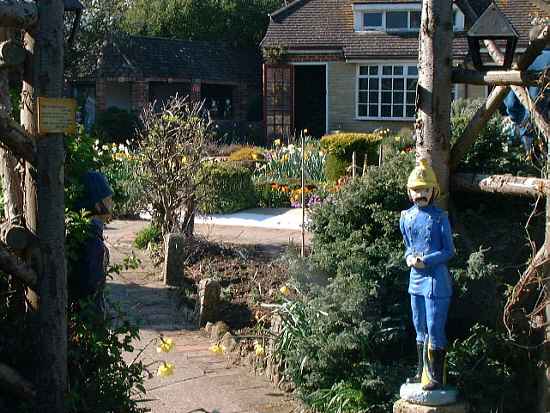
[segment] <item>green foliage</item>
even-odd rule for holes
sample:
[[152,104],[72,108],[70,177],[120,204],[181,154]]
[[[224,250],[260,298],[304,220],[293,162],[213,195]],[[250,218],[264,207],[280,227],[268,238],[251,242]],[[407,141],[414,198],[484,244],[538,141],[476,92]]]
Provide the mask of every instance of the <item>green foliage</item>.
[[146,392],[143,386],[144,377],[143,373],[144,367],[141,361],[126,362],[123,356],[125,352],[134,352],[132,342],[139,338],[139,329],[126,321],[119,322],[115,325],[110,319],[105,320],[102,314],[98,314],[89,302],[81,302],[77,311],[76,306],[69,311],[68,328],[69,332],[68,349],[69,391],[67,395],[67,411],[73,413],[89,413],[102,412],[125,413],[141,413],[147,410],[140,407],[139,397]]
[[264,35],[269,21],[268,15],[284,4],[281,0],[204,0],[200,1],[178,0],[136,0],[130,7],[125,17],[124,27],[127,32],[134,34],[193,40],[225,41],[237,46],[257,47]]
[[264,156],[261,149],[253,147],[246,146],[236,150],[230,154],[229,159],[232,161],[244,161],[242,160],[256,161],[263,160]]
[[224,213],[229,213],[238,211],[244,209],[256,207],[257,199],[256,193],[252,179],[252,172],[248,169],[235,163],[227,162],[218,162],[204,165],[199,175],[200,184],[198,188],[199,210],[203,214]]
[[151,244],[156,244],[162,241],[162,234],[161,230],[153,225],[149,225],[138,232],[134,241],[134,246],[140,249],[145,249]]
[[[517,174],[521,172],[525,174],[532,174],[536,172],[525,159],[525,150],[519,146],[510,145],[507,141],[507,137],[503,132],[503,117],[496,113],[484,127],[470,150],[459,165],[459,170],[465,172],[488,173],[500,174],[504,173]],[[461,135],[479,107],[485,102],[481,100],[468,100],[460,99],[452,103],[451,124],[451,139],[452,143],[456,142]]]
[[98,135],[102,136],[102,142],[124,143],[129,140],[133,140],[135,136],[138,119],[136,115],[126,110],[113,107],[111,107],[104,111],[98,114],[95,126],[96,131]]
[[[535,411],[536,400],[535,398],[538,372],[535,363],[531,360],[528,352],[519,350],[508,339],[503,333],[482,325],[476,324],[471,328],[469,336],[462,340],[456,340],[451,349],[447,360],[451,377],[457,384],[462,394],[466,395],[474,412],[497,412]],[[519,391],[520,388],[532,390]]]
[[286,190],[286,192],[273,187],[275,184],[264,182],[262,183],[256,183],[255,187],[258,198],[258,207],[263,208],[286,208],[290,207],[290,192]]
[[[281,146],[280,141],[276,140],[276,145],[271,149],[264,153],[266,161],[257,168],[255,174],[255,180],[258,182],[284,182],[290,180],[300,180],[302,173],[302,150],[301,146],[290,144],[287,146]],[[318,140],[307,137],[305,141],[304,149],[304,170],[305,178],[307,183],[315,183],[325,181],[324,167],[325,163],[325,155],[320,149],[320,144]]]
[[332,181],[336,181],[342,176],[347,174],[347,168],[351,165],[353,153],[356,152],[356,164],[359,168],[363,167],[365,155],[370,162],[378,158],[377,153],[378,147],[382,139],[382,135],[378,133],[339,133],[331,135],[326,135],[321,140],[321,148],[328,153],[325,167],[327,178]]

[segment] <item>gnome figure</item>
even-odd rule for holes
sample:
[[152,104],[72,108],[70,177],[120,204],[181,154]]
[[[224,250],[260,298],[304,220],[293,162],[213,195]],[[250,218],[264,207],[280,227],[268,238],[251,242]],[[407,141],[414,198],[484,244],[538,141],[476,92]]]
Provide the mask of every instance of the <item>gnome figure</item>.
[[444,384],[445,357],[447,342],[445,327],[452,291],[452,283],[446,263],[455,255],[451,229],[447,213],[433,204],[439,193],[439,187],[435,173],[424,158],[414,169],[408,179],[407,187],[409,198],[414,204],[411,208],[401,213],[400,226],[406,248],[405,257],[407,265],[411,268],[409,286],[413,319],[416,335],[418,366],[415,376],[407,379],[408,383],[422,383],[422,390],[436,390],[442,388]]

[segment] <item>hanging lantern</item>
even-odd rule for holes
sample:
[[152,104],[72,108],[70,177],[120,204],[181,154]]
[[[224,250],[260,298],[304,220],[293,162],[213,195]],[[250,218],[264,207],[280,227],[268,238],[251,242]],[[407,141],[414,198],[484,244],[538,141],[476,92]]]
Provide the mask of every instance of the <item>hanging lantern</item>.
[[[509,20],[495,4],[493,2],[477,20],[467,33],[468,43],[474,66],[481,71],[493,69],[508,69],[511,67],[514,53],[519,36]],[[504,56],[504,61],[502,65],[491,64],[491,65],[484,64],[481,57],[481,43],[486,40],[506,41],[506,46]]]

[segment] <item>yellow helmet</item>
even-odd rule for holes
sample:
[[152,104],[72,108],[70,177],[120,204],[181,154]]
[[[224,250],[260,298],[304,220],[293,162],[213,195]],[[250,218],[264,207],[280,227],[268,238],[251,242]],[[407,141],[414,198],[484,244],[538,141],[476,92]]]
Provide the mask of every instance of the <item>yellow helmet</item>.
[[427,159],[421,159],[418,164],[413,170],[410,175],[408,179],[407,186],[408,189],[420,189],[434,187],[434,196],[437,197],[440,191],[440,190],[436,175],[432,167],[428,163]]

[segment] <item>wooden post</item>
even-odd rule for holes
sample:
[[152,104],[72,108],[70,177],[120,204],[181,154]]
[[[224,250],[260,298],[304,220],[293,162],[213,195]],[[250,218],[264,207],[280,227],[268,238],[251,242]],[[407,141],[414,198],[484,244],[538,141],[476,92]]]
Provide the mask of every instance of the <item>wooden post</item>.
[[301,237],[301,256],[305,258],[305,207],[306,209],[305,202],[305,138],[302,130],[301,135],[302,158],[301,163],[301,198],[302,214]]
[[[37,158],[34,166],[27,162],[25,218],[28,228],[39,238],[33,264],[38,276],[38,297],[33,304],[37,307],[35,349],[34,353],[36,370],[35,382],[40,384],[37,390],[36,411],[63,413],[65,409],[65,396],[67,388],[67,292],[65,267],[64,224],[64,142],[62,134],[48,134],[37,137]],[[21,119],[26,130],[33,136],[37,136],[37,96],[61,97],[63,90],[63,24],[64,0],[43,0],[38,3],[38,25],[25,33],[25,46],[32,57],[26,70],[22,96],[23,104]]]
[[356,176],[356,154],[355,150],[352,154],[352,178],[354,179]]
[[419,47],[419,75],[417,91],[417,119],[415,125],[417,139],[416,146],[417,160],[426,158],[434,169],[438,179],[441,190],[439,202],[442,207],[447,208],[449,192],[450,111],[451,107],[451,72],[453,31],[452,30],[452,1],[423,0]]

